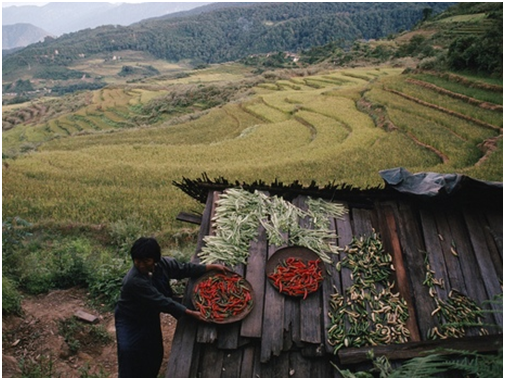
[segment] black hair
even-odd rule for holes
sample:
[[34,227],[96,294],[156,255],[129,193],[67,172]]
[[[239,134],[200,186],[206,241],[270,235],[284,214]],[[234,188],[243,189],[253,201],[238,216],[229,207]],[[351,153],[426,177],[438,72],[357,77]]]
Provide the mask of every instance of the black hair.
[[161,249],[157,241],[153,238],[141,237],[135,241],[130,251],[131,256],[133,261],[135,259],[140,259],[153,258],[158,263],[161,259]]

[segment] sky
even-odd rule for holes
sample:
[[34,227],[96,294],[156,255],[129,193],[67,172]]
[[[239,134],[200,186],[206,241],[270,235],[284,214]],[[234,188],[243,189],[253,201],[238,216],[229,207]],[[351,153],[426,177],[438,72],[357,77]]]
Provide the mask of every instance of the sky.
[[[2,7],[5,7],[14,5],[18,6],[29,5],[33,5],[42,6],[49,3],[46,1],[22,2],[6,2],[2,1]],[[99,0],[95,0],[100,2],[121,3],[140,3],[145,1],[139,0],[131,0],[115,1]],[[66,1],[69,2],[73,2],[71,1]],[[152,1],[154,0],[149,0]]]
[[14,5],[18,6],[29,5],[39,5],[41,6],[47,4],[47,2],[3,2],[2,0],[2,7],[5,7]]
[[[2,7],[13,6],[33,5],[42,6],[50,2],[44,1],[22,2],[6,2],[2,1]],[[168,2],[170,1],[156,0],[126,0],[118,1],[110,0],[112,1],[104,0],[91,0],[86,1],[80,1],[83,2],[98,2],[121,3],[140,3],[149,1],[150,2]],[[230,0],[216,0],[213,2],[228,1]],[[245,0],[235,0],[235,2],[240,2]],[[277,2],[282,2],[286,0],[277,0]],[[68,0],[63,2],[73,2]],[[253,0],[251,1],[257,1]]]

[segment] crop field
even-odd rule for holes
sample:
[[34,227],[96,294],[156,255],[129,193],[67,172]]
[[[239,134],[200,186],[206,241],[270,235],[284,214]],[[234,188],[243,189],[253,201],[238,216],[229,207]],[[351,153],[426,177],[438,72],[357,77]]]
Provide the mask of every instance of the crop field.
[[444,23],[463,22],[473,21],[477,21],[481,20],[485,18],[485,14],[483,13],[478,13],[480,14],[468,15],[461,15],[451,16],[443,19],[438,22]]
[[[205,83],[238,83],[248,70],[235,65],[222,65],[222,73],[217,66],[197,71],[188,77],[170,80],[165,77],[158,84],[151,78],[152,86],[130,84],[126,86],[114,85],[95,92],[88,102],[61,109],[52,119],[19,124],[3,132],[3,217],[18,216],[35,223],[80,223],[90,225],[108,225],[134,217],[153,233],[176,231],[184,226],[174,218],[181,211],[201,211],[203,207],[172,185],[184,177],[195,178],[206,172],[210,178],[222,176],[228,179],[250,182],[260,179],[268,183],[277,179],[286,183],[296,180],[308,185],[313,179],[321,186],[333,181],[362,187],[382,185],[379,170],[401,166],[412,172],[427,171],[467,174],[479,179],[502,181],[502,112],[478,106],[483,101],[501,105],[501,96],[488,89],[476,88],[454,80],[402,73],[400,69],[359,68],[270,81],[254,88],[249,96],[199,113],[176,116],[162,115],[152,124],[137,121],[144,105],[166,94],[175,86],[194,81]],[[411,80],[430,82],[447,90],[441,93]],[[387,125],[378,122],[377,110],[383,110]],[[12,117],[20,114],[20,108],[8,110]],[[465,96],[466,101],[453,95],[457,93]]]
[[124,83],[131,78],[127,77],[120,79],[117,75],[125,65],[134,66],[149,65],[162,72],[181,72],[186,68],[184,64],[176,64],[161,60],[156,59],[149,54],[144,52],[128,51],[123,51],[119,52],[111,52],[107,55],[93,56],[79,62],[73,65],[69,66],[70,69],[85,72],[94,77],[98,76],[102,77],[107,83],[112,84]]
[[413,77],[430,83],[456,93],[471,97],[477,100],[493,103],[499,105],[503,104],[503,91],[497,91],[481,90],[477,87],[471,87],[471,88],[466,85],[437,76],[426,74],[416,75]]
[[419,100],[429,103],[435,104],[440,107],[447,109],[460,114],[465,115],[496,126],[499,126],[502,120],[502,113],[478,107],[469,107],[467,102],[444,95],[418,85],[400,81],[394,81],[391,85],[388,83],[384,83],[388,89],[393,89],[399,91],[403,94],[414,97]]

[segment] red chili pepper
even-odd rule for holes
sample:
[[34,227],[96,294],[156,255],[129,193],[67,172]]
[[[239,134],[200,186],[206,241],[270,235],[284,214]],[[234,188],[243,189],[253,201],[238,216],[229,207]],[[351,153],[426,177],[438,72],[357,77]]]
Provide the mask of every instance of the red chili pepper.
[[252,297],[248,288],[244,280],[238,274],[226,275],[220,273],[215,275],[211,276],[197,284],[194,289],[196,302],[195,307],[208,319],[212,321],[222,321],[231,316],[235,316],[240,314],[249,307],[252,306]]
[[292,257],[288,257],[285,261],[280,263],[268,277],[273,281],[274,286],[281,292],[293,296],[302,296],[305,300],[309,293],[316,291],[323,279],[322,271],[319,265],[320,261],[319,259],[315,260],[305,261]]

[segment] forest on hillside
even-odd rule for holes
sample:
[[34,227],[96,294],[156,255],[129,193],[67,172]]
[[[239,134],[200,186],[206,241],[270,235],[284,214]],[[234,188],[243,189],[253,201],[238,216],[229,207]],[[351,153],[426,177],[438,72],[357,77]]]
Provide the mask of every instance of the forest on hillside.
[[56,39],[48,38],[6,58],[3,62],[4,74],[27,64],[65,65],[89,55],[128,49],[148,52],[158,58],[174,61],[186,59],[197,63],[215,63],[239,59],[247,55],[279,51],[297,51],[339,40],[344,45],[349,45],[356,39],[376,39],[411,28],[428,14],[434,15],[455,4],[446,2],[406,3],[332,3],[264,3],[221,9],[197,15],[177,18],[173,16],[144,21],[128,27],[110,25],[63,35]]

